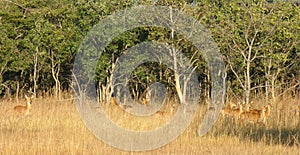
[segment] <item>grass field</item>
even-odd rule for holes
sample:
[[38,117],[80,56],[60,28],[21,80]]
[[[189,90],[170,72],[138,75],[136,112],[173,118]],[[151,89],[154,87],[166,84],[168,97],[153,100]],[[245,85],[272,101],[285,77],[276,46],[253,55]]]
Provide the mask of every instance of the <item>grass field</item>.
[[[300,101],[295,99],[289,98],[282,100],[285,103],[276,103],[272,108],[271,114],[267,121],[267,125],[256,125],[248,124],[244,125],[234,122],[230,119],[220,117],[218,121],[211,131],[203,137],[198,137],[196,133],[198,127],[206,108],[203,106],[198,109],[198,114],[187,130],[174,141],[160,148],[154,150],[143,152],[132,152],[120,150],[112,147],[99,140],[86,128],[81,120],[74,104],[71,100],[60,101],[50,98],[36,98],[33,103],[30,116],[24,118],[16,116],[11,109],[18,104],[14,101],[0,100],[0,113],[1,117],[0,124],[0,154],[72,154],[171,154],[300,154],[300,132],[299,117],[295,112],[295,108]],[[127,125],[138,130],[148,129],[147,123],[152,121],[154,126],[158,126],[164,123],[172,116],[171,114],[159,115],[148,118],[142,124],[140,119],[123,119],[118,117],[119,111],[115,111],[114,109],[110,109],[110,114],[113,120],[118,124],[126,126]],[[25,103],[25,100],[20,99],[20,103]],[[138,123],[139,127],[135,128]]]

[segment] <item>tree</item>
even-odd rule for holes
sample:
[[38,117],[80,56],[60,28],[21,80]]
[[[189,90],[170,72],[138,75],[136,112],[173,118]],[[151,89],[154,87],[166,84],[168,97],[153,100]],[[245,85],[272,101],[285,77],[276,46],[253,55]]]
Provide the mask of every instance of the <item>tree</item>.
[[[277,33],[286,28],[285,23],[282,19],[286,15],[290,17],[294,20],[298,20],[292,16],[287,15],[289,14],[295,14],[296,7],[289,3],[280,2],[276,3],[270,3],[262,1],[248,2],[232,1],[230,2],[219,3],[218,5],[215,22],[216,30],[214,30],[220,38],[220,44],[230,70],[229,74],[233,74],[236,80],[232,79],[231,75],[228,76],[233,85],[237,84],[243,91],[245,103],[249,103],[249,98],[252,91],[264,87],[269,87],[268,81],[272,80],[271,85],[275,86],[275,82],[278,78],[277,72],[284,69],[283,68],[287,65],[285,57],[290,53],[288,47],[282,47],[274,53],[274,42],[289,42],[290,48],[295,45],[296,41],[290,42],[286,35],[279,40],[274,36],[281,36]],[[275,67],[277,71],[270,71],[266,68],[273,68]],[[283,14],[282,15],[283,10],[289,10],[287,14]],[[296,31],[291,26],[288,31]],[[262,84],[264,80],[268,83],[266,85]],[[277,57],[281,54],[281,58]],[[274,86],[273,88],[272,87],[274,93]],[[269,61],[266,63],[261,63]]]

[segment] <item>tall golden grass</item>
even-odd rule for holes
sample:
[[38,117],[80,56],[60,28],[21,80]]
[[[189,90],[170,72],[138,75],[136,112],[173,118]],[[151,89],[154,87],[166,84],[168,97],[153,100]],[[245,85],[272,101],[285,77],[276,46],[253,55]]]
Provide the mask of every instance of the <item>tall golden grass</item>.
[[[80,118],[75,106],[72,101],[68,100],[60,101],[50,97],[34,99],[29,117],[16,117],[11,109],[18,104],[13,101],[1,100],[0,103],[0,154],[74,154],[300,154],[300,133],[299,116],[295,115],[299,100],[291,98],[287,98],[273,105],[271,113],[267,120],[267,125],[251,124],[241,125],[228,118],[220,118],[211,131],[203,137],[198,137],[196,133],[198,127],[206,110],[206,104],[199,107],[197,115],[187,130],[174,141],[160,148],[154,150],[143,152],[133,152],[120,150],[104,143],[95,137],[84,125]],[[120,111],[111,108],[107,110],[113,121],[122,126],[137,130],[147,130],[165,123],[168,119],[172,117],[172,113],[165,112],[164,115],[156,115],[143,118],[126,115],[125,118],[119,117]],[[257,107],[263,106],[261,101],[257,101]],[[25,99],[19,101],[25,103]],[[153,122],[150,126],[148,122]]]

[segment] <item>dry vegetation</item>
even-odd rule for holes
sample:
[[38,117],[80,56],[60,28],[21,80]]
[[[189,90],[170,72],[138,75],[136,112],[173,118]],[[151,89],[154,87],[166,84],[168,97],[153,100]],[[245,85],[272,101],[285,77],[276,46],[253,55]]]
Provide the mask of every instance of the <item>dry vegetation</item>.
[[[52,98],[41,99],[41,97],[33,100],[31,112],[28,117],[15,116],[11,109],[18,104],[14,101],[0,100],[1,107],[0,112],[1,117],[0,124],[0,154],[300,154],[300,133],[299,116],[297,112],[298,108],[299,100],[291,98],[280,99],[282,102],[274,104],[270,115],[267,120],[267,125],[255,124],[250,124],[242,125],[234,121],[229,118],[221,117],[217,123],[209,133],[203,137],[197,137],[196,132],[202,117],[206,109],[204,105],[198,109],[198,114],[187,130],[174,141],[167,145],[155,150],[144,152],[128,152],[114,148],[104,143],[91,134],[82,122],[72,101],[59,101]],[[149,129],[148,122],[155,122],[151,125],[158,126],[166,121],[173,115],[168,113],[158,114],[152,117],[146,118],[141,122],[141,118],[137,118],[127,115],[125,119],[118,117],[120,111],[110,108],[108,111],[113,120],[117,123],[121,125],[133,127],[137,130]],[[260,101],[255,101],[257,108],[263,107]],[[25,98],[19,102],[26,104]]]

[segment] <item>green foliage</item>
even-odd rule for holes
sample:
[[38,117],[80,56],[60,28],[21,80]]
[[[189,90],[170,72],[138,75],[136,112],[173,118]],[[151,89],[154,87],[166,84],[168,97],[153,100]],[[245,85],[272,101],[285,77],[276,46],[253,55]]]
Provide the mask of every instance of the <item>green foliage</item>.
[[[39,90],[48,90],[54,86],[54,80],[51,74],[53,68],[59,71],[59,78],[65,89],[69,88],[74,58],[81,42],[89,30],[102,19],[115,12],[138,4],[172,6],[198,19],[204,26],[210,30],[222,53],[227,64],[228,72],[228,82],[238,93],[242,91],[234,73],[229,70],[229,62],[236,72],[243,80],[246,63],[240,52],[250,50],[246,40],[255,39],[252,48],[253,54],[256,53],[256,58],[251,65],[251,75],[253,80],[252,85],[262,84],[269,79],[265,75],[268,67],[271,74],[276,74],[279,67],[281,71],[279,77],[288,81],[292,78],[300,78],[300,53],[299,36],[300,24],[299,5],[283,1],[269,2],[260,0],[254,1],[216,1],[200,0],[188,1],[180,0],[176,1],[166,0],[153,1],[143,0],[139,1],[133,0],[106,0],[98,1],[78,0],[74,1],[68,0],[39,1],[35,0],[31,1],[20,0],[15,1],[2,0],[0,6],[0,95],[4,90],[5,85],[16,91],[16,83],[20,83],[21,87],[28,83],[31,87],[33,81],[34,57],[37,53],[38,59],[38,76]],[[154,41],[172,44],[190,59],[196,52],[194,68],[196,66],[200,81],[207,77],[206,64],[198,50],[185,38],[178,33],[172,39],[170,35],[171,31],[163,28],[155,27],[143,27],[128,31],[116,37],[103,51],[96,68],[95,80],[104,85],[111,73],[112,65],[120,55],[137,44],[147,41]],[[136,69],[131,75],[133,77],[132,84],[141,83],[142,90],[149,81],[155,82],[160,80],[164,83],[170,83],[172,72],[165,66],[161,66],[156,63],[147,63]],[[92,68],[88,60],[85,59],[86,69]],[[88,49],[94,52],[98,50]],[[163,76],[159,75],[163,70]]]

